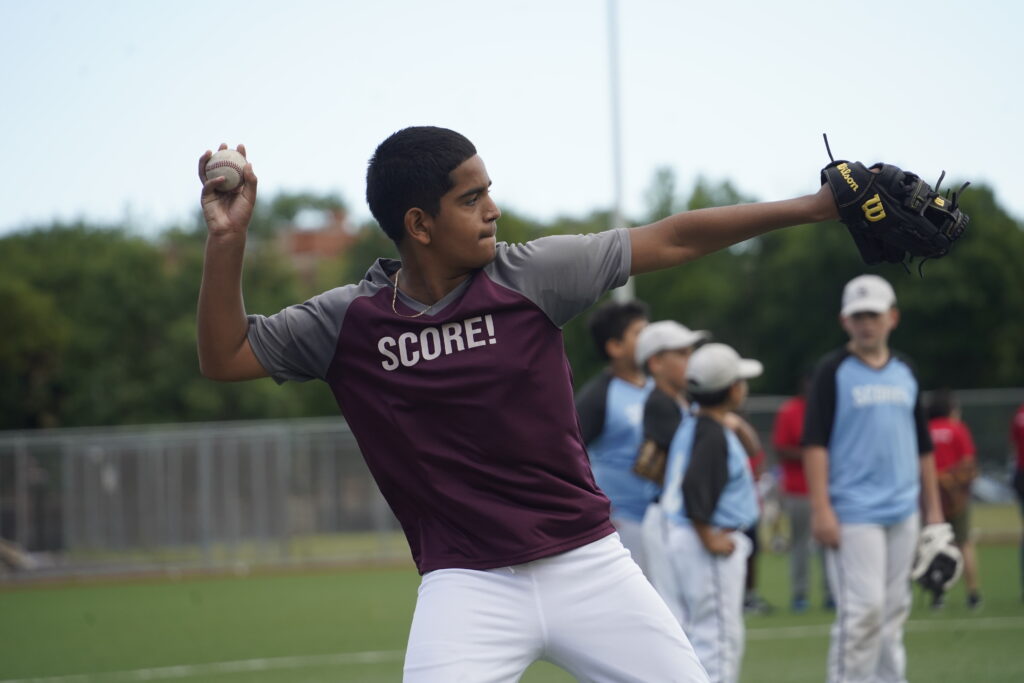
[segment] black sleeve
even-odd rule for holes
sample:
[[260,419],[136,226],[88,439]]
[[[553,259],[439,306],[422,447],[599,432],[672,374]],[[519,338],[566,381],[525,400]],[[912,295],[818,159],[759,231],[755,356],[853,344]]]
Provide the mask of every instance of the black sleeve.
[[719,423],[707,417],[698,417],[691,456],[683,480],[682,486],[687,517],[695,522],[709,523],[722,493],[728,481],[728,448],[724,427]]
[[649,395],[644,407],[643,425],[644,429],[644,441],[653,441],[662,450],[667,451],[678,427],[682,420],[682,413],[676,401],[656,388]]
[[921,397],[921,393],[919,390],[914,412],[918,444],[919,455],[925,455],[934,452],[934,447],[928,426],[928,421]]
[[909,367],[919,387],[914,408],[914,418],[918,444],[919,455],[925,455],[933,452],[934,447],[928,426],[928,421],[922,398],[922,393],[920,390],[920,383],[917,377],[916,368],[912,360],[900,353],[894,354]]
[[575,404],[579,419],[582,436],[585,444],[589,444],[603,432],[605,421],[608,389],[613,375],[609,372],[602,372],[601,374],[591,379],[576,393]]
[[828,447],[834,421],[836,401],[836,373],[841,362],[848,356],[849,352],[843,349],[825,356],[819,363],[815,370],[808,389],[807,404],[802,445]]

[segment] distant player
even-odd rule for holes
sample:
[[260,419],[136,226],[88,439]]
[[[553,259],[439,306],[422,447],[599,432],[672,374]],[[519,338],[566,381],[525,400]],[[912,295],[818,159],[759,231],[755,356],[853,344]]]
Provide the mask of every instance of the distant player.
[[[1024,520],[1024,404],[1022,404],[1014,416],[1011,428],[1011,437],[1014,444],[1016,457],[1013,484],[1019,501],[1022,520]],[[1024,602],[1024,532],[1022,532],[1020,548],[1020,563],[1021,597]]]
[[[268,317],[245,314],[241,285],[246,233],[256,198],[257,178],[247,163],[240,192],[217,193],[218,177],[205,182],[201,198],[208,234],[198,309],[198,346],[201,371],[210,378],[228,381],[272,376],[277,382],[320,379],[329,385],[379,487],[401,525],[422,578],[405,658],[405,681],[516,681],[534,660],[547,659],[585,681],[704,681],[707,677],[680,626],[622,545],[609,518],[609,502],[594,483],[573,400],[571,374],[562,343],[562,326],[632,275],[672,267],[777,228],[832,219],[838,214],[831,191],[823,186],[813,195],[777,202],[711,208],[676,215],[646,226],[587,235],[553,235],[515,246],[496,242],[497,208],[486,168],[469,139],[445,128],[417,127],[400,130],[379,145],[368,166],[367,199],[374,217],[397,246],[401,260],[377,259],[359,283],[338,287]],[[210,154],[199,158],[200,178]]]
[[642,440],[643,424],[643,406],[654,384],[637,363],[636,354],[637,339],[648,322],[647,305],[637,301],[625,302],[609,301],[599,307],[587,321],[597,351],[609,362],[607,368],[584,385],[575,397],[583,438],[588,450],[596,483],[611,502],[611,519],[624,545],[641,568],[646,571],[646,556],[641,531],[641,523],[648,504],[657,492],[653,484],[634,473],[632,468]]
[[744,532],[756,523],[759,515],[757,492],[748,454],[735,432],[726,425],[732,414],[741,407],[748,393],[746,380],[761,375],[761,363],[741,358],[730,346],[711,342],[694,351],[687,370],[688,393],[697,405],[695,416],[684,420],[672,440],[660,504],[666,552],[675,581],[662,595],[679,618],[712,682],[732,683],[738,681],[744,645],[743,605],[748,557],[752,549],[751,540]]
[[[811,512],[806,478],[804,472],[802,442],[806,409],[806,395],[810,377],[810,372],[804,372],[800,380],[798,394],[787,400],[780,406],[773,425],[772,442],[782,470],[781,486],[783,506],[789,521],[790,530],[789,569],[792,611],[799,613],[808,610],[810,559],[812,551],[818,548],[811,535]],[[825,608],[832,609],[834,604],[826,579],[823,578],[825,601]]]
[[657,522],[651,527],[650,509],[661,489],[670,445],[680,424],[689,413],[689,403],[685,394],[686,372],[689,358],[697,344],[709,337],[708,333],[702,330],[694,331],[675,321],[663,320],[649,324],[640,334],[636,346],[636,361],[652,379],[654,386],[643,406],[642,442],[633,455],[632,469],[646,484],[647,499],[640,520],[646,560],[645,573],[660,593],[673,579],[665,555],[664,540],[661,536]]
[[919,512],[922,503],[927,524],[943,523],[930,437],[915,374],[907,358],[889,349],[888,338],[900,320],[895,295],[889,283],[877,275],[862,275],[848,282],[843,291],[840,319],[850,343],[824,357],[818,366],[809,391],[805,429],[805,467],[811,502],[813,535],[826,549],[826,563],[837,608],[828,659],[828,680],[833,683],[898,682],[906,680],[903,629],[911,605],[910,573],[919,532]]
[[757,590],[758,564],[761,552],[760,533],[761,519],[764,512],[764,499],[767,492],[766,483],[770,483],[763,479],[766,456],[759,436],[753,426],[737,413],[731,413],[725,423],[738,437],[748,455],[758,497],[758,520],[745,531],[752,545],[751,551],[748,557],[745,580],[744,611],[749,614],[771,614],[774,610],[774,606],[762,597]]
[[[934,456],[939,485],[943,515],[952,527],[955,543],[962,553],[964,564],[963,572],[967,596],[967,608],[974,610],[981,606],[977,559],[970,528],[971,494],[971,484],[977,475],[976,450],[970,430],[960,418],[960,411],[952,392],[947,389],[939,389],[932,394],[928,404],[929,431],[934,448]],[[932,607],[937,608],[942,606],[944,598],[942,592],[933,595]]]

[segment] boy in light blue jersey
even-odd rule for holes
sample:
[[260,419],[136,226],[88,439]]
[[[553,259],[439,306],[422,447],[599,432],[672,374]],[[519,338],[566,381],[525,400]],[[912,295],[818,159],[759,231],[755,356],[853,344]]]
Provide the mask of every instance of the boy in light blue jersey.
[[696,345],[710,337],[707,331],[690,329],[674,320],[663,320],[649,324],[639,335],[636,346],[636,362],[652,379],[654,386],[643,406],[642,440],[630,473],[634,479],[643,482],[644,501],[636,507],[644,551],[644,572],[656,588],[671,581],[669,561],[663,539],[650,519],[653,513],[656,518],[657,497],[662,487],[669,448],[676,431],[689,412],[689,405],[685,394],[686,374],[689,359]]
[[734,683],[738,681],[744,645],[743,606],[747,561],[753,546],[745,531],[755,525],[759,515],[757,491],[747,450],[729,424],[748,395],[747,380],[760,375],[763,368],[758,361],[741,358],[734,349],[724,344],[710,342],[693,352],[686,373],[687,392],[697,405],[695,413],[683,420],[672,440],[660,504],[651,508],[658,510],[671,581],[656,583],[656,587],[682,625],[712,683]]
[[903,627],[911,606],[910,572],[919,532],[919,510],[924,510],[926,525],[943,523],[931,442],[916,375],[908,359],[888,348],[888,337],[899,321],[895,295],[889,283],[877,275],[861,275],[844,287],[840,322],[849,336],[849,344],[825,356],[817,366],[808,397],[804,439],[804,458],[812,511],[812,534],[826,549],[826,565],[837,606],[828,661],[828,680],[832,683],[901,683],[906,680]]
[[646,556],[639,526],[648,503],[657,492],[653,484],[642,479],[632,472],[632,467],[642,440],[644,405],[654,385],[637,362],[635,353],[638,337],[648,324],[648,308],[640,301],[621,302],[609,301],[597,308],[588,320],[588,326],[597,352],[609,362],[604,371],[586,383],[574,397],[581,429],[596,483],[611,501],[611,520],[623,543],[639,566],[646,572]]

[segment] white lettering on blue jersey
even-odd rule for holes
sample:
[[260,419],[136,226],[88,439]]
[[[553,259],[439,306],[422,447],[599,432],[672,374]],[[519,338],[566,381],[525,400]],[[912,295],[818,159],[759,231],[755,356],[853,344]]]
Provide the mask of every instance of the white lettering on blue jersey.
[[851,354],[836,369],[836,402],[833,426],[829,446],[829,490],[835,512],[841,522],[889,524],[903,520],[917,509],[920,486],[917,437],[914,413],[918,392],[918,383],[909,366],[895,356],[882,368],[870,367]]

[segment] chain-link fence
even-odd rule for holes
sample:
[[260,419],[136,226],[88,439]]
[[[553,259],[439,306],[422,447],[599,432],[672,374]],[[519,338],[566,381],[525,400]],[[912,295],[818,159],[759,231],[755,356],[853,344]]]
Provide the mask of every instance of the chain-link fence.
[[[304,420],[14,432],[0,434],[0,577],[190,569],[240,569],[255,565],[409,561],[408,549],[395,521],[365,466],[350,430],[340,418]],[[1009,449],[1009,425],[1017,406],[1024,402],[1024,389],[958,392],[965,420],[974,432],[981,469],[996,483],[1006,478]],[[758,396],[750,399],[746,411],[770,453],[771,420],[784,397]],[[32,571],[3,573],[4,565]]]
[[0,433],[0,537],[28,552],[23,559],[39,573],[122,572],[174,567],[244,567],[253,564],[331,561],[388,561],[409,557],[397,525],[366,468],[350,430],[342,419],[334,419],[185,425],[108,429],[79,429]]

